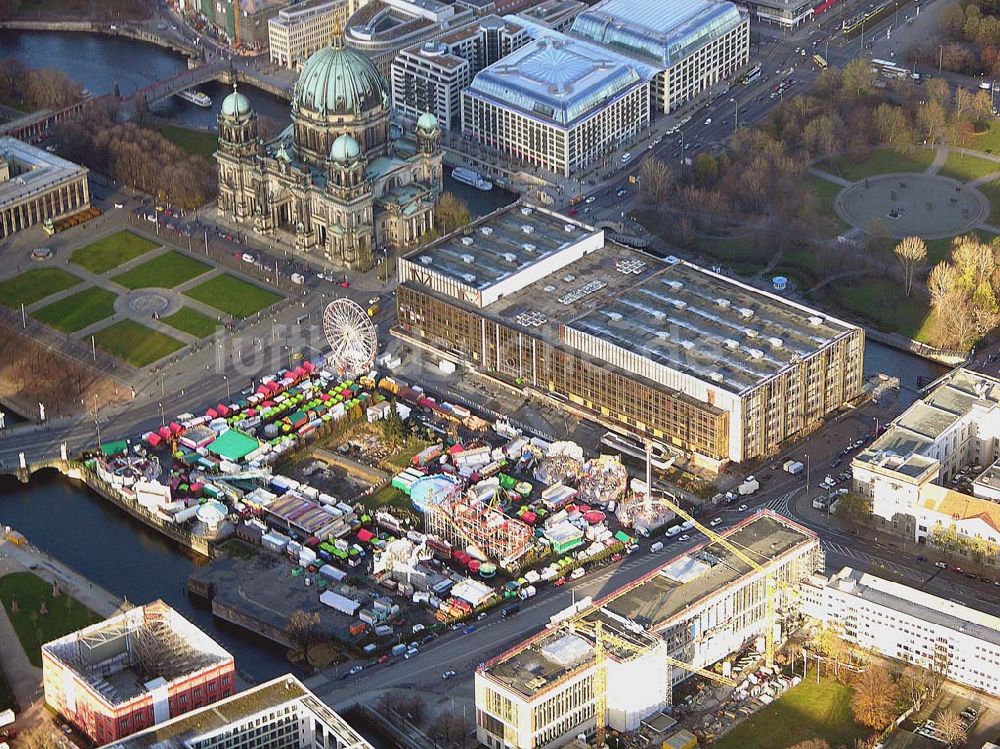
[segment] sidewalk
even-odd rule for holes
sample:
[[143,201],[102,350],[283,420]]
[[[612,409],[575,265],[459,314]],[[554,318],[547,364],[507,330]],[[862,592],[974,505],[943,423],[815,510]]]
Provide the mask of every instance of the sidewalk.
[[[27,657],[7,614],[6,609],[0,606],[0,661],[3,671],[22,710],[27,709],[34,701],[42,683],[42,671],[31,664]],[[0,578],[10,573],[24,571],[22,566],[9,557],[0,557]]]

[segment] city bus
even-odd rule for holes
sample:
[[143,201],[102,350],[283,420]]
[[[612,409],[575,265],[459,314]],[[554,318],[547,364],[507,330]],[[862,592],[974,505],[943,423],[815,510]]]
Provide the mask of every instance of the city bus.
[[888,60],[874,59],[872,61],[873,70],[880,75],[887,78],[906,79],[912,78],[918,79],[919,75],[912,72],[908,69]]
[[743,76],[742,82],[746,85],[750,84],[759,79],[761,75],[761,64],[757,64]]
[[812,55],[812,60],[819,70],[827,69],[827,63],[825,59],[819,54]]

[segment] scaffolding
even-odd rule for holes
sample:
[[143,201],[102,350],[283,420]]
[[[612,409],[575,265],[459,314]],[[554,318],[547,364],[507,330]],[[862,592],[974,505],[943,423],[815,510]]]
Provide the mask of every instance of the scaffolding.
[[461,548],[471,547],[487,559],[496,560],[500,567],[506,569],[514,566],[534,545],[534,534],[530,527],[519,521],[508,517],[503,513],[498,504],[499,492],[490,502],[467,496],[457,486],[442,502],[430,505],[425,516],[426,531],[448,541],[454,546]]

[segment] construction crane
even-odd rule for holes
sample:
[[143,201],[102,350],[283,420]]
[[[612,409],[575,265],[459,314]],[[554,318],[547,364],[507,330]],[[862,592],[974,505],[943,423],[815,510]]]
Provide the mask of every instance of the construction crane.
[[710,539],[713,543],[717,543],[746,564],[752,569],[764,574],[765,584],[765,655],[766,667],[774,666],[774,652],[775,648],[774,628],[776,616],[776,593],[779,583],[775,578],[774,573],[753,559],[738,546],[708,527],[704,526],[700,522],[674,502],[663,496],[659,501],[686,521],[691,523],[693,527]]
[[[633,641],[606,631],[601,621],[592,622],[584,619],[570,619],[565,626],[573,634],[588,634],[594,641],[595,668],[594,681],[595,711],[595,743],[597,747],[605,747],[607,720],[607,692],[606,649],[609,645],[627,654],[626,658],[630,660],[646,654],[658,646],[660,642],[643,633],[636,633],[636,637],[644,642]],[[698,667],[664,655],[663,658],[668,665],[682,669],[730,686],[737,686],[735,681],[709,670]],[[672,688],[672,679],[668,678],[668,688]]]

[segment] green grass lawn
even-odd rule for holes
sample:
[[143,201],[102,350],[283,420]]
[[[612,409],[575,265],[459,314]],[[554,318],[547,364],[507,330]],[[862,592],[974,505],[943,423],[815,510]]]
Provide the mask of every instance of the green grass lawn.
[[995,162],[970,155],[964,155],[960,152],[952,150],[948,155],[946,162],[938,173],[942,175],[952,177],[961,181],[970,181],[981,177],[992,172],[1000,171],[1000,163]]
[[994,224],[1000,222],[1000,180],[978,186],[977,188],[989,201],[991,205],[991,210],[988,218],[988,222]]
[[183,307],[177,313],[161,319],[160,321],[178,330],[200,338],[211,335],[220,327],[217,321],[199,312],[187,307]]
[[157,131],[167,139],[189,154],[206,158],[210,158],[217,149],[218,143],[218,135],[213,133],[167,125],[156,126]]
[[278,294],[241,280],[225,273],[184,292],[187,296],[217,309],[236,318],[245,318],[279,301],[282,297]]
[[97,346],[137,367],[143,367],[182,348],[184,344],[180,341],[162,333],[146,327],[132,320],[123,320],[96,332],[94,336]]
[[[925,240],[928,255],[926,264],[928,268],[932,267],[942,260],[946,260],[950,255],[951,245],[955,237],[951,238],[944,238],[932,240]],[[980,242],[989,243],[994,236],[983,232],[973,231],[966,233],[977,238]]]
[[740,724],[712,745],[716,749],[785,749],[803,740],[814,738],[824,738],[832,747],[843,746],[853,747],[857,738],[864,736],[868,732],[854,721],[850,704],[852,689],[829,678],[823,678],[817,683],[815,677],[810,676],[776,700]]
[[818,200],[822,216],[830,222],[831,231],[838,234],[851,228],[838,215],[834,209],[834,202],[839,192],[845,188],[841,185],[814,175],[809,175],[808,182],[809,189],[815,194]]
[[0,283],[0,303],[10,307],[17,307],[21,304],[30,305],[50,295],[73,287],[82,282],[79,277],[60,268],[38,268],[27,271]]
[[970,148],[980,151],[993,154],[1000,155],[1000,120],[995,119],[991,119],[989,129],[983,133],[976,135],[970,144]]
[[35,318],[61,331],[71,333],[87,327],[112,315],[114,311],[115,293],[96,287],[91,287],[45,306],[33,313]]
[[129,231],[123,230],[88,245],[73,252],[70,257],[70,261],[94,273],[102,274],[146,253],[156,247],[158,244]]
[[930,327],[930,311],[925,300],[914,296],[906,298],[901,287],[896,283],[882,279],[869,279],[837,284],[832,290],[840,305],[854,313],[865,318],[882,330],[900,334],[919,341],[928,342]]
[[924,172],[934,160],[935,152],[931,149],[915,149],[910,152],[904,152],[893,149],[875,149],[860,160],[851,154],[817,165],[821,169],[851,181],[857,181],[867,177],[888,173],[901,172]]
[[129,289],[136,289],[152,287],[165,288],[174,288],[210,270],[210,265],[176,251],[172,250],[112,278],[117,283]]
[[[51,584],[28,572],[15,572],[0,578],[0,600],[5,608],[28,659],[35,667],[41,667],[42,661],[40,649],[43,644],[96,622],[102,619],[64,592],[57,598],[53,598]],[[12,602],[16,598],[18,611],[12,613]],[[48,613],[41,615],[40,610],[44,601]]]

